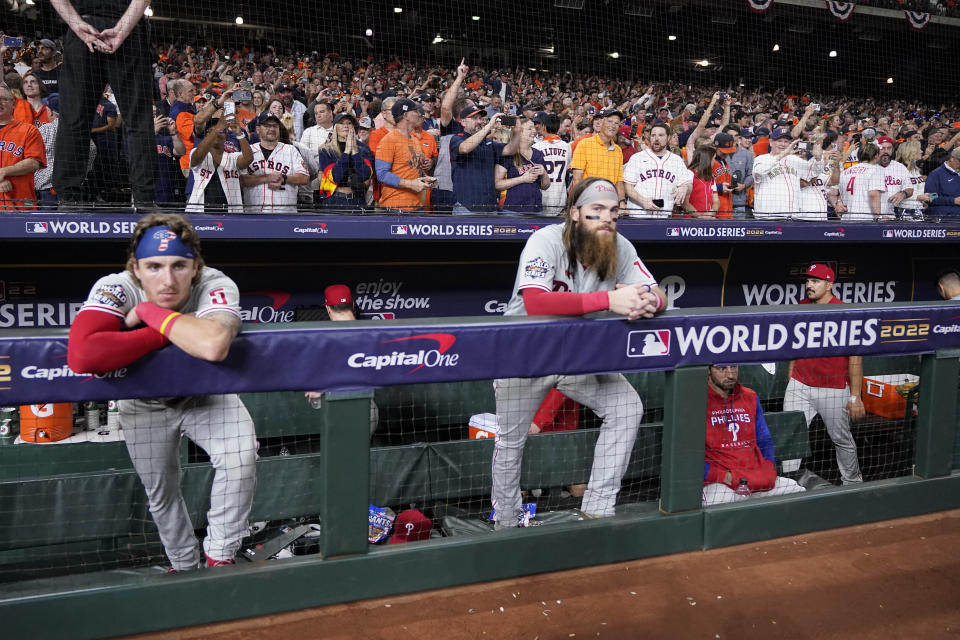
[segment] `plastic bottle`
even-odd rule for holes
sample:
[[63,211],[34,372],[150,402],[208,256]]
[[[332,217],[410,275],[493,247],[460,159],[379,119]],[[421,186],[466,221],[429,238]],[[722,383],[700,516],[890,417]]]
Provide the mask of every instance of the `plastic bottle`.
[[749,497],[752,493],[748,485],[748,480],[745,478],[740,478],[739,485],[735,490],[735,493],[739,496]]

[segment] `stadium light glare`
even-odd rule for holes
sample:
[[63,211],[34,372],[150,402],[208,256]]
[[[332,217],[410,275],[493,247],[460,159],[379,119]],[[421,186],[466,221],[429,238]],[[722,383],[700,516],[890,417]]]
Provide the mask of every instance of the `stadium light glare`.
[[243,17],[241,16],[237,16],[235,19],[235,23],[238,25],[242,25],[244,22]]
[[403,11],[402,7],[394,7],[394,13],[402,13]]
[[470,18],[474,21],[478,21],[480,20],[480,16],[474,15]]
[[618,59],[620,55],[619,53],[615,51],[608,54],[611,58],[616,59]]
[[888,77],[886,81],[887,84],[893,84],[894,80],[893,77]]
[[365,31],[365,35],[368,37],[372,37],[373,35],[373,31],[371,28],[367,28]]
[[772,51],[776,52],[780,51],[780,47],[778,43],[774,44]]
[[28,6],[33,6],[35,5],[35,1],[33,0],[25,0],[25,2],[24,4]]
[[836,55],[838,55],[836,50],[831,50],[829,53],[829,57],[833,58],[838,56]]
[[144,15],[148,17],[152,17],[154,14],[152,7],[148,6],[144,9]]
[[437,34],[434,39],[433,38],[432,44],[436,44],[441,43],[444,41],[440,34]]
[[669,41],[673,41],[677,40],[677,37],[674,35],[669,35],[668,38]]
[[704,67],[708,67],[710,64],[709,60],[705,59],[700,61],[696,62],[697,65]]

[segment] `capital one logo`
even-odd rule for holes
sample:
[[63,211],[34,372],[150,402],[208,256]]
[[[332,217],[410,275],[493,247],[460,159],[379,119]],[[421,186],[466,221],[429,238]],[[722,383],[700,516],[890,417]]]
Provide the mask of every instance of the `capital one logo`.
[[447,353],[457,340],[455,335],[444,333],[423,334],[383,341],[380,345],[395,344],[397,348],[389,353],[368,354],[363,352],[354,353],[347,358],[347,365],[352,368],[371,368],[378,370],[395,367],[412,367],[407,374],[411,374],[422,368],[447,367],[454,367],[458,365],[459,354]]

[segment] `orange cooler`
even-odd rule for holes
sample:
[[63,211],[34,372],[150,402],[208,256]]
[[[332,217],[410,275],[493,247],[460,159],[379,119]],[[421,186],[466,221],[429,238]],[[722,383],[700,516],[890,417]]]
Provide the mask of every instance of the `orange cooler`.
[[907,387],[915,385],[919,382],[918,376],[910,374],[894,374],[888,375],[864,376],[862,384],[861,397],[866,411],[871,414],[890,419],[903,419],[906,412],[906,398],[897,392],[898,387]]
[[73,403],[45,403],[47,404],[20,405],[20,436],[23,441],[35,443],[54,442],[70,437],[73,431]]

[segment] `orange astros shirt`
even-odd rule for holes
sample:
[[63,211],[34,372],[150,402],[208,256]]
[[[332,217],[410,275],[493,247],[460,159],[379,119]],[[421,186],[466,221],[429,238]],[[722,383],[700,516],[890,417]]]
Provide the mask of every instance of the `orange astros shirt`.
[[[8,167],[30,158],[37,160],[42,168],[46,166],[45,150],[39,130],[33,125],[14,120],[7,124],[0,126],[0,167]],[[0,210],[35,210],[36,193],[34,187],[34,174],[30,173],[25,175],[6,177],[12,187],[9,191],[0,192]]]

